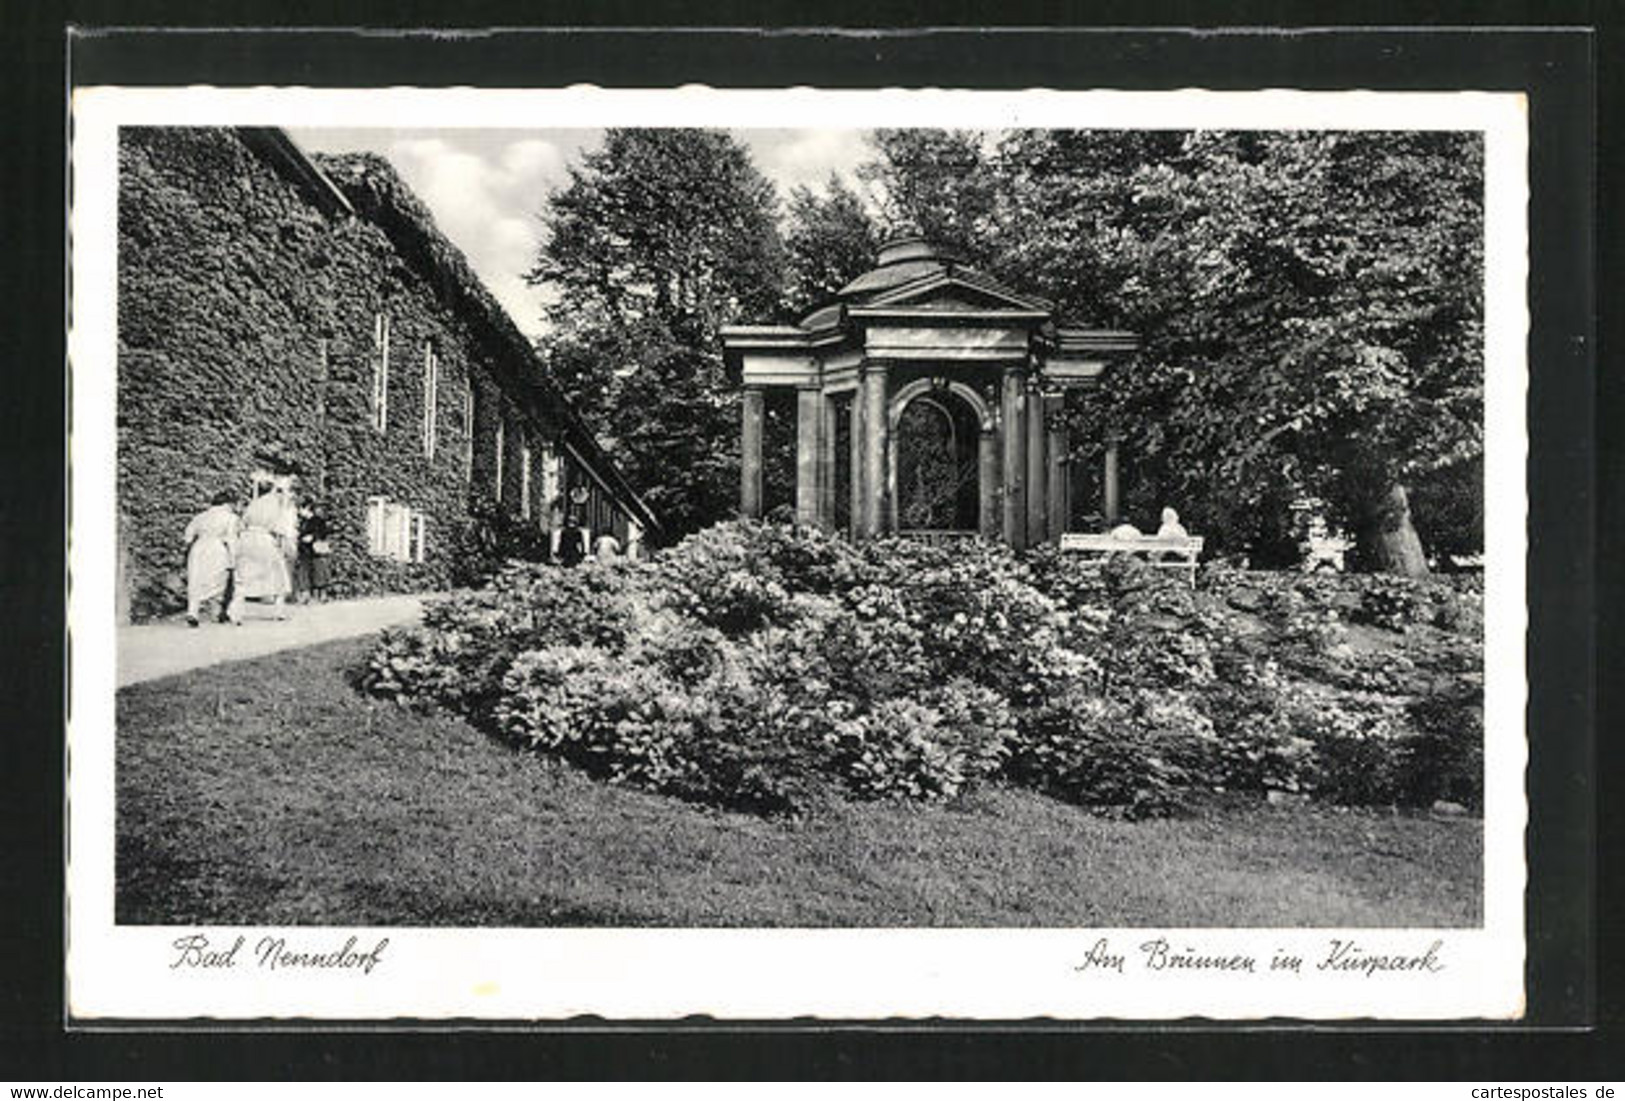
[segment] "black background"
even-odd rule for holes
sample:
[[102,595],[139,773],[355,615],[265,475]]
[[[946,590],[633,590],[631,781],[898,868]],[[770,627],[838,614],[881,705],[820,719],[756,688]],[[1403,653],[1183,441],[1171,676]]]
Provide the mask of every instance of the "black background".
[[[133,26],[482,27],[535,23],[537,5],[487,2],[321,5],[310,3],[25,3],[0,15],[5,102],[4,303],[0,365],[8,374],[0,440],[10,492],[0,502],[5,722],[0,744],[0,1082],[262,1078],[1290,1078],[1446,1078],[1492,1084],[1514,1078],[1575,1082],[1625,1078],[1618,1041],[1619,926],[1603,886],[1616,879],[1618,818],[1605,797],[1617,788],[1620,544],[1625,467],[1617,428],[1622,373],[1606,353],[1620,347],[1617,310],[1594,316],[1621,271],[1617,137],[1597,150],[1596,134],[1619,129],[1621,37],[1617,4],[1160,3],[904,7],[871,4],[794,13],[748,5],[677,8],[613,3],[545,10],[569,31],[428,35],[320,30],[252,33],[92,30]],[[67,1029],[62,1004],[65,501],[64,192],[70,23],[83,28],[71,42],[75,83],[550,86],[578,82],[625,86],[917,86],[1111,88],[1522,90],[1530,93],[1530,761],[1529,1019],[1521,1025],[1213,1025],[818,1023],[623,1025],[592,1023],[420,1034],[368,1026]],[[722,27],[778,22],[776,30],[585,30],[588,24],[647,27],[704,20]],[[994,15],[1028,30],[979,31],[974,24]],[[1208,27],[1204,30],[1103,31],[1110,26]],[[813,23],[850,30],[794,32]]]

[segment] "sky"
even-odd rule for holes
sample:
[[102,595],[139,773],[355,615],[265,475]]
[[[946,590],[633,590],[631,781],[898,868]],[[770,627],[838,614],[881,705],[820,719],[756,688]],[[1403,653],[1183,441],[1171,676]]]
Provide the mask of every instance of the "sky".
[[[541,291],[525,284],[522,273],[533,264],[541,235],[540,217],[549,192],[568,183],[567,165],[578,161],[583,151],[599,145],[603,131],[595,129],[294,129],[288,132],[306,152],[373,152],[385,157],[432,212],[441,231],[464,252],[474,270],[524,333],[533,337],[543,332]],[[777,186],[783,200],[797,184],[819,190],[833,171],[855,186],[855,167],[867,156],[866,131],[854,129],[764,129],[731,131],[751,149],[757,167]]]

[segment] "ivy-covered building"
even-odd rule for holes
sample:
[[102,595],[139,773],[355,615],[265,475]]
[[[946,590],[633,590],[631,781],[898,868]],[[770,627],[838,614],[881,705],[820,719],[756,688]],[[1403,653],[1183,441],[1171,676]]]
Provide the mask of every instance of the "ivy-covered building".
[[386,161],[373,155],[308,156],[277,129],[172,127],[122,129],[119,154],[118,483],[121,606],[136,619],[171,612],[185,603],[183,528],[223,488],[247,498],[257,480],[292,477],[300,495],[317,501],[332,525],[334,591],[342,594],[433,589],[454,584],[495,527],[532,533],[541,546],[569,510],[594,530],[612,529],[621,541],[657,538],[658,522],[544,372],[530,345]]

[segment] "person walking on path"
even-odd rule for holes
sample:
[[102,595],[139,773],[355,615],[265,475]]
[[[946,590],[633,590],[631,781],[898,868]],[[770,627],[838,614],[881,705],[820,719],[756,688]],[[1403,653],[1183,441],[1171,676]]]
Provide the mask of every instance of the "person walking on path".
[[229,615],[234,622],[241,623],[243,602],[250,599],[271,601],[276,619],[285,619],[284,601],[291,588],[288,561],[296,530],[296,518],[285,488],[273,487],[265,490],[247,507],[242,518],[242,530],[237,543],[235,583]]
[[234,506],[234,496],[229,490],[215,493],[210,507],[193,518],[186,527],[184,537],[187,548],[187,624],[197,628],[202,605],[218,598],[224,603],[228,586],[231,581],[240,525]]
[[588,550],[586,537],[579,517],[573,514],[568,517],[565,528],[560,534],[558,555],[561,563],[568,567],[576,566],[584,560]]
[[299,507],[298,550],[294,573],[294,589],[301,603],[325,600],[325,591],[331,580],[331,564],[330,527],[323,513],[310,503],[304,503]]

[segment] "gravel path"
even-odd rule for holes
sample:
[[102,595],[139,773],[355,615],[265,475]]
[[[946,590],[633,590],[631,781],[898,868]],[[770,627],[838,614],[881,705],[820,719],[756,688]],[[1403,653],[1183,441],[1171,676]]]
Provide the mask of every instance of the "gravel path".
[[194,629],[179,621],[119,627],[117,644],[119,687],[220,663],[247,659],[281,651],[376,632],[386,627],[414,623],[420,619],[426,594],[388,596],[288,607],[286,621],[271,620],[269,606],[248,604],[242,627],[208,621]]

